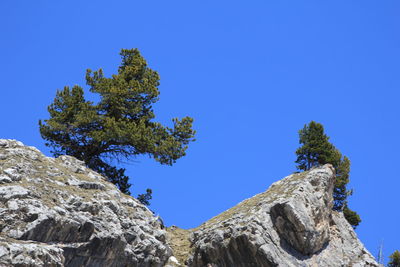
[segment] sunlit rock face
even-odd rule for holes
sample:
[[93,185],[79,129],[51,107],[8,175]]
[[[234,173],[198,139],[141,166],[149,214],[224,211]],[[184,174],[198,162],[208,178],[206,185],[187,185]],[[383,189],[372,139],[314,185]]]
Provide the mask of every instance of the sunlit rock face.
[[304,173],[293,174],[275,183],[265,192],[243,201],[236,206],[217,216],[191,231],[190,238],[192,251],[188,255],[187,265],[192,266],[210,266],[214,267],[233,266],[241,267],[258,266],[266,267],[277,266],[330,266],[378,266],[374,259],[357,238],[352,228],[347,222],[341,213],[332,211],[333,200],[332,193],[335,178],[334,170],[331,165],[326,165]]
[[328,266],[378,266],[374,259],[359,241],[356,235],[341,213],[332,211],[333,200],[334,170],[329,164],[306,172],[291,175],[275,183],[266,191],[242,202],[194,229],[184,230],[174,226],[164,229],[159,219],[135,199],[125,195],[100,175],[84,166],[83,162],[68,156],[62,156],[56,159],[46,157],[35,148],[25,146],[17,140],[0,140],[0,266],[109,266],[170,267],[174,266],[213,267]]
[[107,182],[103,177],[84,166],[83,162],[68,156],[62,156],[56,159],[46,157],[35,148],[25,146],[21,143],[13,140],[0,140],[0,266],[164,266],[171,254],[171,250],[166,243],[166,233],[158,219],[148,209],[133,198],[123,194],[112,184]]

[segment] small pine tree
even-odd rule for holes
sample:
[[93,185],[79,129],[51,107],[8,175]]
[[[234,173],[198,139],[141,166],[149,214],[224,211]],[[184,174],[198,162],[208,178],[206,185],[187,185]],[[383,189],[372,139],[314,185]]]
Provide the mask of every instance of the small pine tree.
[[150,202],[149,202],[152,198],[152,190],[150,189],[146,189],[146,193],[144,194],[139,194],[137,198],[137,200],[138,200],[144,205],[149,206],[150,204]]
[[400,253],[397,249],[394,253],[389,256],[390,260],[390,261],[387,266],[390,267],[400,267]]
[[339,211],[343,211],[345,217],[350,224],[355,228],[361,221],[359,215],[348,207],[347,198],[352,194],[352,190],[347,190],[347,184],[349,183],[350,161],[347,157],[342,155],[340,151],[332,144],[329,141],[329,137],[325,134],[323,125],[312,120],[309,124],[304,126],[299,132],[299,143],[303,145],[296,150],[297,160],[295,161],[299,170],[307,171],[313,167],[329,163],[332,164],[336,171],[336,175],[335,184],[333,192],[334,204],[333,209]]
[[329,141],[329,137],[324,133],[324,129],[322,125],[313,121],[312,121],[307,125],[305,125],[303,129],[299,131],[299,143],[303,145],[296,150],[297,158],[296,163],[298,164],[297,168],[304,171],[308,170],[315,166],[323,164],[331,158],[334,151],[333,145]]

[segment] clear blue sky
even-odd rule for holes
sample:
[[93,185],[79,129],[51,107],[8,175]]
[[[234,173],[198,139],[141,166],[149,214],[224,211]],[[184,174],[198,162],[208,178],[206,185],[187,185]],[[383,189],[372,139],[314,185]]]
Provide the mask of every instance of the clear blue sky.
[[174,224],[184,228],[194,227],[243,200],[265,190],[271,183],[295,171],[295,150],[299,146],[297,131],[311,120],[321,121],[332,141],[352,162],[351,187],[355,189],[349,205],[363,217],[356,233],[374,255],[383,238],[386,256],[400,248],[399,214],[400,186],[399,158],[400,72],[400,2],[392,0],[382,1],[359,0],[352,1],[134,1],[0,1],[1,138],[17,139],[50,154],[38,132],[38,120],[48,118],[46,107],[52,102],[56,91],[66,85],[84,84],[85,68],[97,69],[103,67],[106,75],[115,73],[120,61],[119,54],[120,48],[139,48],[151,67],[161,75],[160,100],[155,106],[158,121],[168,125],[172,117],[194,116],[197,141],[190,146],[186,157],[179,160],[173,167],[162,166],[144,156],[127,166],[135,195],[149,187],[155,190],[151,208],[163,217],[167,225]]

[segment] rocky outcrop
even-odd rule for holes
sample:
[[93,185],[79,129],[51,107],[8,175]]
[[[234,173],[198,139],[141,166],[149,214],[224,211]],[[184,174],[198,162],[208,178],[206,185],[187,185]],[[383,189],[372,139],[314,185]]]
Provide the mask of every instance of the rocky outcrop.
[[332,193],[334,182],[334,170],[330,164],[304,173],[293,174],[275,183],[265,192],[257,195],[240,203],[236,206],[213,218],[191,232],[191,251],[187,262],[189,266],[203,266],[222,267],[227,266],[246,267],[253,266],[266,267],[283,266],[287,267],[304,266],[378,266],[374,259],[357,238],[352,228],[347,222],[341,213],[332,211],[333,200]]
[[118,189],[98,174],[86,168],[82,162],[68,156],[62,156],[56,159],[46,157],[34,148],[13,140],[0,140],[0,266],[165,266],[256,267],[327,266],[379,266],[357,238],[356,234],[341,213],[332,211],[333,200],[334,170],[329,164],[303,173],[293,174],[275,183],[265,192],[243,201],[234,207],[204,223],[196,229],[184,230],[174,226],[164,230],[159,218],[133,198],[120,193]]
[[157,217],[153,216],[152,212],[133,198],[120,193],[118,189],[98,174],[86,168],[82,162],[68,156],[62,156],[56,159],[46,157],[33,147],[28,147],[19,142],[11,140],[0,140],[0,266],[164,266],[171,255],[171,250],[166,241],[166,233]]

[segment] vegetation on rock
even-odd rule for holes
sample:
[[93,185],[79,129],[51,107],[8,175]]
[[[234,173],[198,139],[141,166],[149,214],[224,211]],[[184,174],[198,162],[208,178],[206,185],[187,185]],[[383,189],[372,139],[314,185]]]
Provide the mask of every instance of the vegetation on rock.
[[390,267],[400,267],[400,253],[397,249],[394,253],[389,256],[390,260],[390,261],[387,266]]
[[345,217],[350,224],[355,228],[361,221],[359,215],[348,207],[348,196],[352,195],[352,190],[347,190],[347,184],[349,183],[350,163],[348,157],[342,155],[340,151],[331,143],[329,141],[329,137],[324,132],[324,128],[322,124],[312,121],[299,131],[299,143],[303,145],[296,150],[297,159],[295,162],[299,170],[307,171],[313,167],[329,163],[332,164],[336,171],[336,179],[333,193],[334,201],[333,209],[339,211],[343,211]]
[[[114,166],[113,162],[119,162],[142,154],[150,156],[161,164],[172,165],[176,160],[185,155],[189,142],[194,141],[195,132],[192,128],[192,117],[176,118],[172,119],[173,127],[169,128],[152,120],[156,117],[151,106],[158,101],[159,91],[159,76],[157,72],[149,68],[146,61],[137,49],[122,49],[120,54],[123,59],[117,73],[108,78],[104,77],[102,69],[93,72],[89,68],[86,73],[86,83],[90,88],[90,92],[98,94],[100,99],[98,103],[94,103],[85,99],[83,88],[77,85],[71,88],[67,86],[62,90],[58,90],[54,101],[48,108],[50,118],[39,122],[41,136],[47,141],[46,145],[52,148],[52,153],[56,156],[65,154],[73,156],[85,162],[87,166],[105,176],[112,182],[117,185],[122,192],[130,195],[130,187],[129,178],[125,173],[125,169]],[[151,198],[151,189],[140,197],[146,204]]]

